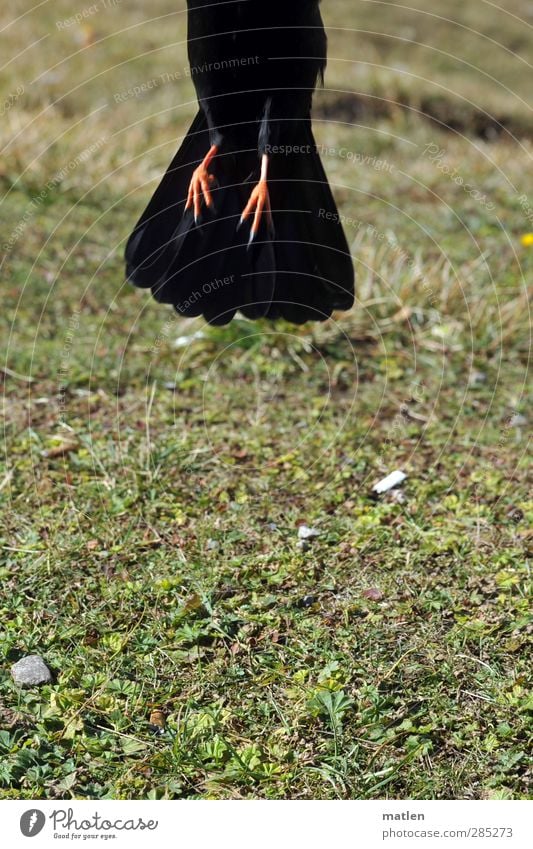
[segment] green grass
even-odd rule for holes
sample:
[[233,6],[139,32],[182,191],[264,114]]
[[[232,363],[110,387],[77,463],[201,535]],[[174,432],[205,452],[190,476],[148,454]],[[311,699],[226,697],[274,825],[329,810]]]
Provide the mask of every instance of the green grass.
[[[524,62],[532,59],[522,3],[423,3],[419,13],[383,3],[324,3],[332,53],[325,91],[317,96],[316,138],[333,152],[324,156],[359,273],[356,305],[349,314],[302,328],[238,320],[221,330],[182,320],[123,283],[122,246],[194,111],[192,86],[186,77],[116,104],[115,93],[185,67],[184,18],[169,1],[157,0],[151,22],[126,4],[95,14],[83,28],[55,26],[82,7],[60,2],[24,16],[11,35],[12,61],[2,82],[2,103],[25,85],[3,116],[0,219],[6,252],[0,328],[5,343],[1,558],[0,795],[4,798],[525,798],[531,703],[527,553],[533,509],[528,484],[527,402],[530,326],[528,291],[533,254],[519,239],[533,229],[529,91]],[[26,653],[41,653],[56,675],[53,685],[21,692],[11,682],[10,664]],[[370,498],[371,484],[396,467],[409,473],[402,497]],[[305,549],[298,546],[298,524],[304,522],[321,532]],[[156,709],[167,716],[162,734],[149,724]],[[73,164],[90,145],[97,145],[84,163]],[[180,347],[175,339],[203,332]],[[431,12],[460,22],[437,22]],[[43,36],[39,48],[19,52]]]

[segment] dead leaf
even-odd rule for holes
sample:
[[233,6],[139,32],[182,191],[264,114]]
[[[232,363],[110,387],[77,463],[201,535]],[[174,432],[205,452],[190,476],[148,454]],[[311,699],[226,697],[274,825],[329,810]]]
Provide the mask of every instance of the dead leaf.
[[186,613],[197,610],[202,607],[202,601],[198,594],[194,593],[191,597],[189,597],[183,606],[182,612]]
[[149,722],[152,725],[164,729],[166,725],[166,716],[163,711],[159,710],[155,710],[151,712]]
[[363,590],[362,595],[366,598],[373,601],[379,601],[383,599],[384,595],[382,591],[374,587],[375,588],[370,588]]
[[413,314],[413,310],[411,307],[404,305],[392,316],[392,320],[398,322],[402,322],[409,321]]
[[78,443],[71,441],[65,441],[48,449],[41,452],[43,457],[47,459],[52,459],[60,457],[73,451],[78,448]]

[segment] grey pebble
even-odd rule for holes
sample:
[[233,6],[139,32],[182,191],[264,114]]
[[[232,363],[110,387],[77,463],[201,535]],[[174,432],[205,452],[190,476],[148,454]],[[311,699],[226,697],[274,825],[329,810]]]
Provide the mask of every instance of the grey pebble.
[[42,658],[38,655],[31,655],[23,658],[11,666],[11,674],[16,684],[23,687],[29,687],[36,686],[52,682],[52,674]]

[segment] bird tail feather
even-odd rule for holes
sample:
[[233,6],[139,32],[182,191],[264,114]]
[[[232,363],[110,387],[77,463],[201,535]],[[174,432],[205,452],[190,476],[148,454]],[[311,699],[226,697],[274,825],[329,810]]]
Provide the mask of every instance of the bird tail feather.
[[248,318],[283,318],[298,324],[310,320],[326,320],[335,309],[346,310],[352,306],[354,297],[353,265],[333,196],[317,151],[309,121],[298,127],[299,145],[292,144],[286,156],[276,154],[271,157],[268,183],[274,223],[274,233],[263,225],[256,240],[249,246],[249,224],[239,227],[240,217],[253,187],[259,179],[259,161],[255,150],[220,152],[210,167],[216,179],[212,192],[214,211],[203,208],[201,222],[195,225],[192,210],[184,210],[192,171],[200,164],[210,147],[209,134],[203,113],[199,111],[184,140],[128,240],[125,253],[127,279],[136,286],[150,288],[157,301],[172,304],[179,314],[191,317],[201,315],[211,324],[227,324],[239,309]]

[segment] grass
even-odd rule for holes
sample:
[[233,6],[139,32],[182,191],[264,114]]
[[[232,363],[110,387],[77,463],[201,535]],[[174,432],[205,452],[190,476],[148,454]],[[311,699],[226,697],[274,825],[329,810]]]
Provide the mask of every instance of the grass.
[[[378,2],[324,4],[332,56],[325,91],[318,95],[316,130],[356,262],[359,295],[354,310],[326,324],[297,327],[237,321],[221,330],[182,320],[123,283],[122,245],[194,112],[192,87],[185,75],[184,16],[165,0],[157,0],[151,22],[131,6],[102,9],[79,26],[57,27],[80,8],[63,1],[27,14],[11,31],[12,60],[2,84],[1,165],[4,297],[0,325],[5,345],[1,563],[0,794],[3,798],[516,798],[527,797],[531,699],[527,554],[533,506],[528,493],[527,384],[530,344],[529,291],[533,253],[519,238],[532,229],[531,128],[524,63],[532,59],[523,3],[425,3],[417,12]],[[52,685],[20,692],[11,681],[10,664],[27,653],[41,653],[56,675]],[[371,484],[396,467],[409,473],[401,495],[370,498]],[[114,95],[155,78],[149,93],[117,102]],[[321,533],[300,548],[297,525],[304,522]],[[160,74],[181,74],[166,84]]]

